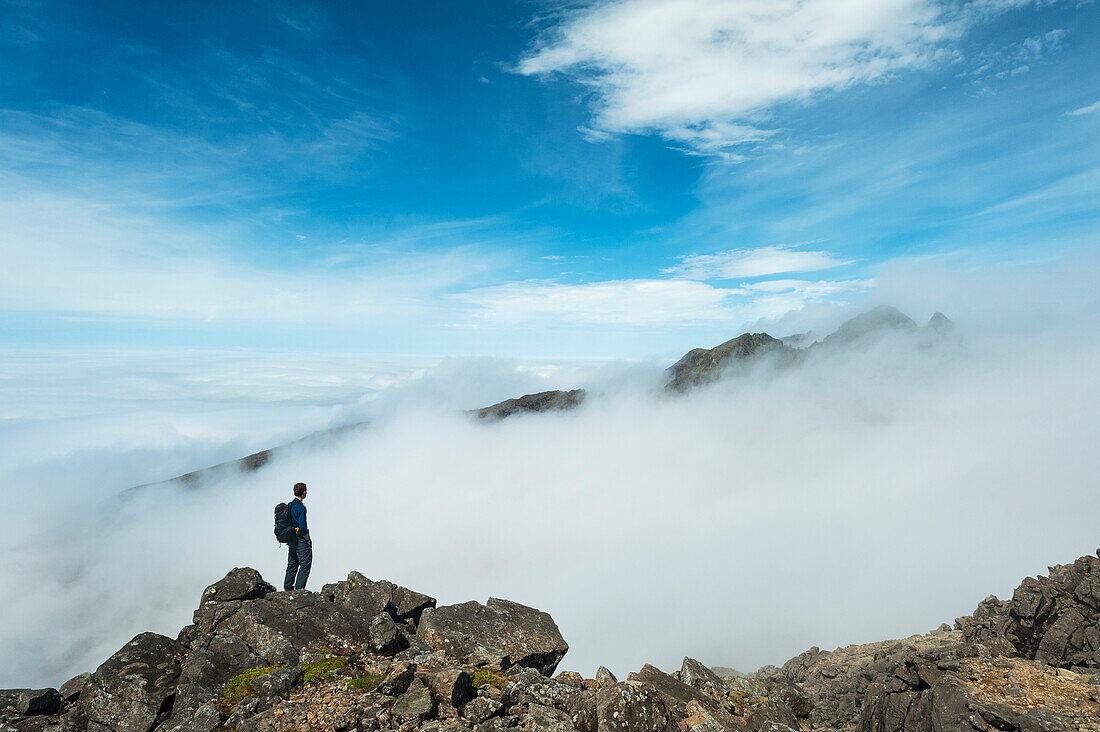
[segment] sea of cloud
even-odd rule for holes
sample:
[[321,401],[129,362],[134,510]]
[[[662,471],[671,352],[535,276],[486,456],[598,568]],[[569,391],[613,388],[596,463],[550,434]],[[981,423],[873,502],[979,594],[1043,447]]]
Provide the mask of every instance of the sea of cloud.
[[[431,594],[444,603],[503,596],[551,612],[572,648],[561,666],[590,674],[602,663],[622,675],[648,661],[669,670],[685,655],[744,670],[779,662],[813,645],[826,648],[926,631],[969,611],[988,593],[1009,594],[1022,577],[1097,549],[1100,399],[1096,308],[1086,289],[1091,269],[1058,298],[1011,292],[1003,308],[965,306],[970,293],[1008,292],[985,277],[884,275],[915,315],[937,298],[958,321],[959,338],[931,350],[902,339],[811,359],[800,369],[776,370],[766,363],[679,398],[658,391],[665,362],[538,362],[218,354],[116,356],[39,354],[4,357],[1,381],[6,571],[0,639],[0,686],[54,685],[101,662],[138,631],[174,634],[186,623],[204,587],[234,566],[252,566],[279,585],[286,553],[271,537],[271,510],[297,480],[307,481],[315,557],[311,588],[341,578],[353,569]],[[330,426],[364,420],[368,426],[331,445],[290,448],[256,473],[221,475],[189,491],[171,483],[124,493],[124,489],[228,459]],[[532,390],[588,385],[593,396],[576,412],[520,417],[493,424],[472,422],[459,411]]]

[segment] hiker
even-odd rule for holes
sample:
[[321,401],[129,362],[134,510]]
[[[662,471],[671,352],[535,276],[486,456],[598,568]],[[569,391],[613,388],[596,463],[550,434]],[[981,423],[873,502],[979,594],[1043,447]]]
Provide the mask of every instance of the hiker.
[[303,501],[307,493],[307,486],[303,483],[298,483],[293,486],[294,500],[288,505],[293,532],[288,538],[288,560],[284,583],[284,590],[304,589],[310,572],[312,561],[312,544],[308,529],[305,507]]

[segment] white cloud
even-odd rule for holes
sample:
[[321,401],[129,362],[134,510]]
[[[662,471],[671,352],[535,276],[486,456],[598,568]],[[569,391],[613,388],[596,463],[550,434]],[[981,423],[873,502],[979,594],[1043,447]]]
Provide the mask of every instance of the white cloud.
[[637,279],[599,282],[572,285],[541,281],[516,282],[476,289],[455,297],[480,309],[477,317],[494,322],[517,323],[545,319],[573,323],[611,323],[629,325],[641,325],[707,321],[729,318],[730,312],[725,306],[727,299],[745,291],[731,288],[718,288],[699,282],[688,280]]
[[1094,103],[1066,113],[1068,116],[1079,116],[1094,113],[1100,110],[1100,100]]
[[802,251],[793,246],[769,246],[750,249],[737,249],[706,255],[695,254],[683,257],[680,264],[663,271],[667,274],[672,274],[696,280],[723,279],[764,276],[773,274],[817,271],[848,264],[852,260],[839,259],[825,251]]
[[594,89],[598,98],[594,126],[608,132],[656,133],[697,153],[737,160],[736,148],[770,133],[760,128],[770,108],[784,102],[809,100],[816,95],[882,79],[899,70],[922,67],[941,57],[946,43],[961,36],[967,26],[1031,0],[973,2],[960,7],[929,0],[745,0],[619,0],[597,4],[566,16],[518,65],[518,72],[531,75],[565,72]]
[[307,324],[349,324],[384,318],[419,316],[438,303],[439,293],[486,267],[486,259],[460,247],[424,254],[388,250],[382,257],[368,246],[360,247],[360,258],[371,261],[336,267],[315,262],[281,267],[276,263],[252,261],[230,255],[235,232],[175,224],[157,216],[132,214],[125,207],[69,196],[41,194],[11,197],[0,204],[0,219],[6,223],[0,239],[0,310],[216,323]]

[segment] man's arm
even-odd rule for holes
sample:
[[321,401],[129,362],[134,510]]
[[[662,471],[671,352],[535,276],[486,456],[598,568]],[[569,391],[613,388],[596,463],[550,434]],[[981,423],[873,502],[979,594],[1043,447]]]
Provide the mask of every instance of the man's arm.
[[299,517],[297,521],[297,532],[299,536],[305,539],[307,543],[311,543],[310,540],[306,514],[306,508],[304,504],[299,504]]

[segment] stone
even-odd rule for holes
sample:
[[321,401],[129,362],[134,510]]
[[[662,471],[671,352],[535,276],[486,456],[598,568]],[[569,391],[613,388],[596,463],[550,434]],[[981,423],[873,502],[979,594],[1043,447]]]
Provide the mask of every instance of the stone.
[[533,670],[525,669],[515,676],[515,680],[504,687],[501,699],[502,704],[511,711],[522,710],[533,704],[538,706],[552,708],[565,712],[571,711],[575,700],[582,691],[575,686],[555,678],[548,678]]
[[409,647],[409,642],[404,633],[405,626],[397,624],[388,613],[382,612],[371,618],[368,629],[368,644],[371,649],[380,653],[394,654]]
[[[652,687],[645,683],[629,681],[603,687],[594,693],[594,719],[587,722],[595,725],[582,727],[579,723],[575,726],[582,732],[678,732],[678,727],[661,695]],[[574,713],[574,720],[581,719],[581,715]]]
[[100,666],[87,681],[75,708],[79,710],[79,716],[89,729],[117,732],[146,732],[167,719],[171,712],[180,671],[178,657],[183,650],[175,640],[153,633],[143,633],[136,636]]
[[276,591],[274,587],[265,581],[257,570],[249,567],[233,569],[222,579],[206,588],[200,600],[200,606],[210,603],[218,603],[234,601],[258,599]]
[[468,702],[462,707],[461,716],[473,724],[477,725],[496,715],[503,707],[499,702],[487,697],[480,696]]
[[241,637],[227,630],[218,630],[211,633],[195,637],[182,662],[174,706],[172,724],[178,724],[191,717],[200,706],[218,695],[226,683],[239,674],[250,670],[274,665],[271,661],[255,652]]
[[203,605],[195,611],[192,625],[180,632],[180,639],[189,643],[216,631],[226,631],[242,639],[253,652],[272,666],[299,665],[302,652],[311,648],[344,648],[370,644],[368,618],[355,609],[326,600],[319,594],[304,590],[287,592],[276,592],[259,599]]
[[531,667],[546,676],[551,676],[568,648],[551,616],[536,609],[506,600],[491,598],[484,606],[474,601],[425,610],[418,628],[418,638],[434,649],[441,650],[471,665],[506,670],[514,666]]
[[437,705],[428,687],[419,679],[414,679],[407,690],[397,699],[391,710],[394,717],[402,721],[423,721],[429,719],[436,713]]
[[16,690],[13,701],[10,706],[17,714],[31,716],[55,714],[59,709],[61,702],[61,697],[58,691],[52,688],[42,689],[24,689]]
[[73,677],[61,685],[59,692],[64,703],[73,703],[78,699],[82,688],[87,681],[91,676],[91,672],[84,672]]
[[373,581],[357,571],[349,572],[347,580],[325,586],[325,592],[331,592],[331,600],[335,603],[357,610],[367,617],[373,617],[383,612],[387,613],[397,622],[411,621],[417,625],[424,610],[436,607],[436,599],[385,580]]
[[429,689],[434,700],[440,705],[445,705],[456,709],[477,697],[472,682],[472,675],[464,669],[451,667],[433,670],[425,674],[425,682]]
[[729,688],[725,681],[716,674],[708,667],[696,660],[685,656],[682,663],[680,674],[680,680],[685,684],[705,693],[720,697],[727,695]]
[[249,687],[259,698],[268,699],[275,696],[283,696],[298,682],[302,675],[302,668],[295,666],[290,667],[282,667],[252,679],[249,683]]
[[770,700],[751,709],[746,717],[746,725],[749,732],[757,732],[764,729],[766,723],[777,723],[792,728],[798,729],[798,722],[792,710],[783,702],[776,700]]
[[630,674],[628,681],[642,682],[653,688],[664,700],[675,722],[686,717],[686,706],[693,701],[703,708],[726,729],[734,729],[737,723],[722,706],[718,699],[663,672],[647,663],[639,672]]
[[569,715],[557,709],[536,704],[530,704],[525,715],[521,718],[522,722],[517,726],[521,729],[531,732],[577,732]]
[[376,693],[397,697],[406,692],[415,677],[417,665],[413,663],[395,663],[375,689]]
[[198,708],[189,718],[176,721],[173,714],[173,723],[168,727],[168,732],[213,732],[221,726],[222,718],[220,713],[213,703],[207,703]]
[[596,681],[600,684],[614,684],[619,682],[612,672],[604,666],[600,666],[597,671],[595,677]]

